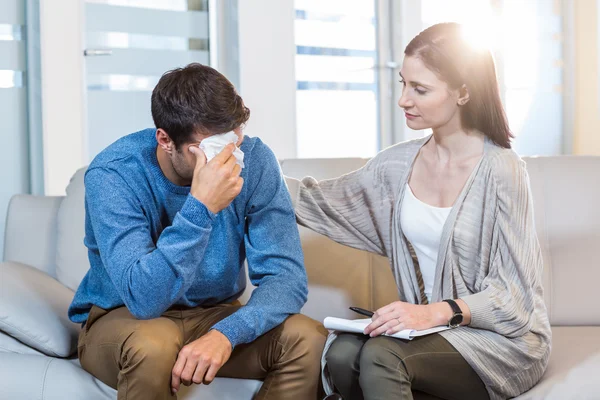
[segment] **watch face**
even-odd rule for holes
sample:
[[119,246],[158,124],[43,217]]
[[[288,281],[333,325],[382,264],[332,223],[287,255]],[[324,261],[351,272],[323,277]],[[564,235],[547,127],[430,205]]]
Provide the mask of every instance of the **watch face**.
[[463,321],[463,315],[461,314],[456,314],[450,319],[449,324],[452,327],[458,327]]

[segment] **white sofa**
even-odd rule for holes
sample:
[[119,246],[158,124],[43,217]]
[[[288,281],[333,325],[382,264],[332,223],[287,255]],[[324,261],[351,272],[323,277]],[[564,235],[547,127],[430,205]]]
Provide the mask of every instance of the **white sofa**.
[[[65,197],[14,196],[9,207],[6,231],[4,261],[0,266],[0,399],[85,400],[116,399],[116,392],[81,369],[75,355],[78,326],[68,321],[66,313],[76,287],[88,268],[87,254],[83,244],[84,206],[83,170],[73,176]],[[556,387],[564,391],[566,383],[577,382],[577,371],[584,369],[589,376],[600,376],[600,362],[593,363],[594,358],[600,361],[600,311],[597,295],[600,279],[600,157],[549,157],[526,159],[532,186],[537,227],[545,264],[544,280],[546,301],[553,329],[553,352],[547,372],[538,386],[518,399],[542,399]],[[320,321],[327,315],[357,317],[346,308],[351,305],[373,309],[395,300],[396,292],[387,259],[340,245],[300,227],[310,287],[309,300],[302,312]],[[180,392],[179,399],[251,399],[261,385],[260,381],[225,379],[219,378],[209,386],[192,386]],[[319,179],[337,176],[360,167],[365,163],[365,159],[327,159],[323,160],[284,160],[281,164],[285,175],[297,177],[311,175]],[[568,393],[578,393],[575,385]],[[243,296],[247,299],[250,289]]]

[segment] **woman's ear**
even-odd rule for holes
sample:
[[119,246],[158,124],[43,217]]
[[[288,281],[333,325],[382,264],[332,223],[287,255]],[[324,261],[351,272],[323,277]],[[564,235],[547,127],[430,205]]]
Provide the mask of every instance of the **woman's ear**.
[[466,86],[466,85],[463,84],[459,90],[459,96],[457,100],[457,105],[461,106],[465,105],[470,99],[469,92]]

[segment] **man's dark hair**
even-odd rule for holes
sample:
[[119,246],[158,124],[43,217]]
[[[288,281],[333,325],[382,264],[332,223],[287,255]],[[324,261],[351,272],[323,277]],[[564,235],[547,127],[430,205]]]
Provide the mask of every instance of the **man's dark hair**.
[[152,93],[151,102],[151,111],[155,126],[164,130],[174,142],[177,149],[182,145],[190,141],[191,137],[194,133],[211,134],[225,133],[245,124],[249,120],[250,112],[230,81],[213,68],[197,63],[192,63],[183,68],[174,69],[163,74]]

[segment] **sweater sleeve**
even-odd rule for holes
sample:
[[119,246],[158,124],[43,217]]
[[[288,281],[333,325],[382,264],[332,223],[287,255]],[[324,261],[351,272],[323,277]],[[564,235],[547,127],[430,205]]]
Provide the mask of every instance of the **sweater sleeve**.
[[261,142],[254,149],[247,168],[252,171],[247,183],[251,191],[246,210],[246,232],[244,240],[250,279],[253,285],[257,286],[247,304],[230,316],[217,323],[213,328],[223,333],[234,346],[252,341],[283,322],[291,314],[299,313],[307,299],[308,287],[301,244],[290,197],[277,161],[271,150]]
[[158,317],[181,297],[190,286],[205,252],[215,216],[200,202],[190,195],[174,219],[172,225],[166,228],[155,243],[151,235],[149,222],[139,201],[124,179],[114,170],[102,168],[95,168],[87,171],[85,178],[85,193],[86,213],[88,214],[102,262],[119,295],[131,313],[138,319],[148,319]]
[[290,191],[295,198],[295,211],[297,220],[299,224],[326,236],[339,243],[355,248],[368,251],[382,255],[387,255],[384,238],[389,228],[393,200],[382,180],[383,174],[376,156],[361,168],[337,178],[319,181],[309,176],[299,180],[287,177]]
[[535,228],[533,209],[528,176],[524,163],[514,153],[499,157],[497,168],[492,177],[496,188],[497,198],[496,216],[493,231],[492,248],[496,250],[492,255],[488,273],[483,282],[481,291],[462,298],[471,310],[471,327],[493,331],[507,337],[519,337],[531,330],[535,305],[535,291],[540,290],[543,266],[540,248]]

